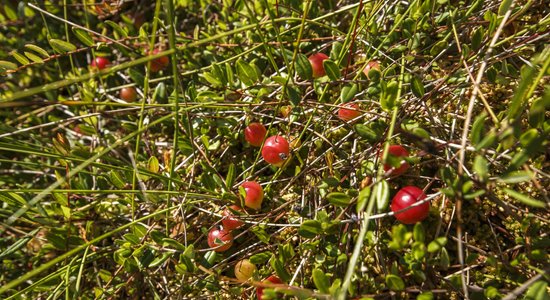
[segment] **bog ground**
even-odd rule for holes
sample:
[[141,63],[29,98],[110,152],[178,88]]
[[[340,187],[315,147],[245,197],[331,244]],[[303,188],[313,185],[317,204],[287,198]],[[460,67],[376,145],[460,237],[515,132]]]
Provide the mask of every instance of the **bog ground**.
[[550,10],[546,1],[350,0],[221,0],[5,1],[0,6],[0,299],[10,299],[549,299],[550,243],[550,138]]

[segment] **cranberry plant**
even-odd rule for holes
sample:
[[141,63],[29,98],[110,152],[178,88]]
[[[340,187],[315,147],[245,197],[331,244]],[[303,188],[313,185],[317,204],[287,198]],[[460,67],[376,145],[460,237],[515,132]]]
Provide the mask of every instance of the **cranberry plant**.
[[549,194],[550,71],[549,16],[544,1],[308,1],[289,0],[217,1],[156,0],[102,1],[7,1],[0,3],[0,259],[0,299],[60,297],[90,299],[130,298],[149,299],[195,298],[402,299],[548,299]]

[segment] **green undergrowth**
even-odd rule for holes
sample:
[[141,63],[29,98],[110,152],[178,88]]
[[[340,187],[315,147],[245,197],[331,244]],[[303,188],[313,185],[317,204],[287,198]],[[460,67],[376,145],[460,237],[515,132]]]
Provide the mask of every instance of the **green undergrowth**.
[[[3,1],[0,8],[0,299],[219,299],[256,298],[256,287],[265,286],[264,298],[334,299],[549,299],[549,163],[550,51],[548,40],[550,19],[544,1],[365,1],[229,0],[85,1]],[[235,238],[229,251],[215,253],[207,244],[207,232],[220,224],[224,207],[243,203],[241,184],[249,179],[259,182],[266,193],[261,209],[239,216],[246,224],[233,232]],[[264,123],[270,135],[282,135],[291,143],[290,155],[280,168],[265,163],[259,149],[246,143],[242,130],[251,122]],[[396,191],[409,184],[423,189],[431,204],[428,218],[415,224],[399,224],[389,208]],[[409,169],[400,177],[384,171],[383,161],[397,168],[401,162],[387,155],[389,144],[407,148]],[[251,280],[245,282],[235,279],[234,265],[246,258],[258,267]],[[315,78],[307,57],[319,51],[328,55],[325,77]],[[361,116],[348,122],[337,117],[340,104],[357,103]],[[133,86],[139,94],[135,102],[121,100],[119,90]],[[88,66],[97,57],[109,58],[111,66],[101,71]],[[262,281],[270,275],[277,275],[284,284],[264,286]],[[158,57],[169,57],[169,64],[158,73],[154,69]],[[375,60],[381,68],[362,71]]]

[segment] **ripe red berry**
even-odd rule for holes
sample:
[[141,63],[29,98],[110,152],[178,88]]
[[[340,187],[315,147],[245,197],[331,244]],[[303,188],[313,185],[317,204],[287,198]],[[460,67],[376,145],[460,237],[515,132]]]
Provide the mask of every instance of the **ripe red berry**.
[[214,251],[219,252],[223,252],[228,250],[232,246],[233,242],[233,237],[232,232],[224,228],[219,229],[217,228],[212,228],[208,234],[207,242],[210,248],[215,248]]
[[389,148],[389,155],[393,157],[395,159],[401,161],[401,165],[397,168],[394,168],[392,166],[392,165],[388,163],[384,164],[384,170],[387,172],[392,169],[393,168],[391,173],[392,176],[397,176],[402,174],[407,171],[409,167],[409,163],[403,160],[403,158],[405,158],[409,156],[408,152],[405,148],[400,145],[391,145]]
[[246,206],[255,210],[257,210],[261,208],[262,200],[263,202],[263,190],[261,186],[261,185],[254,181],[246,181],[241,185],[244,189],[246,194],[244,202],[245,206]]
[[[160,57],[151,61],[150,68],[151,72],[158,72],[161,70],[165,69],[169,64],[169,60],[168,56],[163,56],[161,57]],[[159,49],[154,49],[152,52],[153,55],[158,53],[161,52]]]
[[[281,279],[278,277],[274,275],[272,275],[267,278],[267,279],[262,282],[264,283],[281,284],[283,283]],[[260,287],[258,287],[257,290],[257,299],[262,299],[263,293],[264,288]]]
[[233,211],[242,212],[242,208],[236,205],[231,205],[230,207],[225,209],[222,213],[224,217],[222,218],[222,222],[224,229],[231,230],[236,229],[244,225],[245,224],[234,215]]
[[363,70],[363,72],[368,79],[371,79],[369,75],[369,72],[372,70],[376,70],[380,71],[380,66],[378,62],[373,60],[374,61],[369,61]]
[[111,63],[109,59],[104,57],[97,57],[91,62],[90,66],[95,69],[102,70],[106,68],[111,65]]
[[266,162],[276,166],[280,167],[289,155],[289,143],[284,137],[277,135],[269,137],[265,141],[262,150],[262,157]]
[[252,277],[253,273],[257,270],[256,266],[253,264],[247,259],[243,259],[236,264],[234,268],[234,273],[236,278],[242,281],[245,281]]
[[[391,209],[394,213],[410,206],[415,203],[427,198],[423,191],[419,188],[414,186],[405,186],[397,192],[392,201],[391,205]],[[413,224],[420,221],[424,220],[429,214],[430,205],[428,201],[424,203],[407,210],[400,213],[395,214],[396,219],[405,224]]]
[[328,56],[323,53],[316,53],[309,56],[308,60],[309,60],[312,67],[313,75],[314,78],[323,77],[326,73],[323,65],[323,61],[329,58]]
[[356,103],[347,103],[342,105],[341,105],[338,111],[338,116],[341,120],[348,121],[356,118],[360,116],[362,112],[358,111],[359,107]]
[[119,97],[123,100],[127,102],[134,102],[137,98],[137,93],[135,88],[133,87],[124,87],[126,88],[122,88],[119,93]]
[[251,123],[245,128],[244,133],[246,142],[247,141],[253,146],[260,147],[264,139],[267,132],[265,126],[259,123]]

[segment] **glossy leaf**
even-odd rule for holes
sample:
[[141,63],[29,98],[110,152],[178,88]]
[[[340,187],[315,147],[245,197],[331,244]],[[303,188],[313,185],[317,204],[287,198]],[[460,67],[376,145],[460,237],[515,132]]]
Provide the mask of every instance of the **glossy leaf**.
[[94,44],[94,42],[92,36],[86,31],[82,29],[75,27],[73,27],[72,30],[74,34],[77,38],[79,40],[85,45],[89,47],[93,46]]
[[381,180],[381,181],[375,184],[373,190],[374,196],[376,200],[376,206],[379,212],[383,212],[387,210],[389,204],[390,198],[389,186],[388,182],[384,179]]
[[330,286],[330,282],[328,278],[323,271],[317,268],[315,268],[312,272],[313,281],[317,289],[322,293],[328,294],[330,292],[329,290]]
[[404,282],[399,276],[391,274],[387,274],[385,280],[386,284],[390,290],[395,291],[401,291],[405,289],[405,284]]
[[14,63],[8,61],[0,60],[0,70],[12,70],[17,69],[17,65]]
[[347,194],[340,192],[332,192],[327,195],[327,198],[328,202],[336,206],[339,206],[344,207],[348,206],[351,200],[351,199]]
[[40,47],[33,44],[26,44],[25,47],[41,55],[43,59],[44,58],[49,58],[49,56],[48,52]]
[[57,52],[62,54],[64,53],[73,51],[77,49],[78,48],[74,45],[68,42],[62,40],[56,39],[50,39],[49,42],[51,47]]
[[421,78],[417,76],[413,76],[412,78],[411,85],[411,89],[413,93],[416,97],[421,98],[424,96],[425,92],[424,86]]
[[299,76],[304,79],[311,79],[313,73],[311,64],[308,59],[304,54],[299,53],[298,55],[297,53],[295,68],[296,66],[296,71],[298,75]]
[[547,204],[546,203],[532,198],[519,192],[506,188],[501,189],[507,194],[512,197],[526,205],[538,208],[546,208]]
[[340,95],[340,99],[342,103],[346,103],[352,100],[355,96],[357,94],[358,88],[357,84],[353,84],[351,85],[347,85],[343,87]]
[[328,78],[334,81],[339,80],[341,76],[341,73],[339,68],[334,61],[330,60],[331,59],[327,59],[323,61],[323,65],[327,76],[328,76]]
[[322,223],[316,220],[305,220],[300,226],[298,230],[298,234],[303,237],[306,238],[313,238],[319,234],[322,233]]
[[16,59],[20,64],[25,65],[29,64],[30,62],[25,56],[21,54],[14,50],[9,53],[13,56],[12,57]]
[[239,59],[236,64],[237,66],[237,74],[242,83],[246,85],[246,86],[250,86],[252,85],[258,80],[256,71],[253,66],[250,65],[241,59]]

